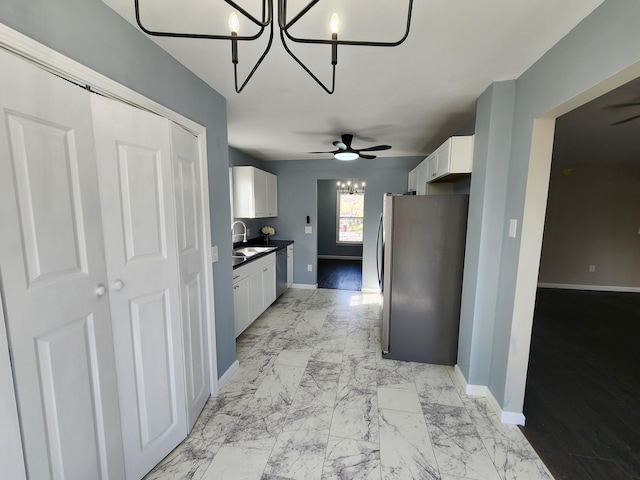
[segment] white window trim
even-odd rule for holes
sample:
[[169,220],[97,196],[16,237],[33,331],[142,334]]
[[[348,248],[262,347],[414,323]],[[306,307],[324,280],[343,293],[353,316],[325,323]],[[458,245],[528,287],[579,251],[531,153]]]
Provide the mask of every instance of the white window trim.
[[[340,224],[340,198],[341,192],[337,190],[336,195],[336,225],[335,229],[336,237],[336,244],[341,245],[352,245],[354,246],[363,245],[364,235],[362,241],[344,241],[340,240],[340,230],[339,232]],[[357,218],[362,218],[364,225],[364,193],[362,194],[363,200],[363,217],[354,217]]]

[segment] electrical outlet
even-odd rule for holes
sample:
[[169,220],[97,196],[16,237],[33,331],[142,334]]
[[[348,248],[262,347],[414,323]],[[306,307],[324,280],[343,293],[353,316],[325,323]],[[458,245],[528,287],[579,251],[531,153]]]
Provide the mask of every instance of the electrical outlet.
[[307,270],[308,272],[312,272],[312,264],[308,264],[307,266]]
[[517,219],[510,219],[509,228],[509,237],[514,238],[516,238],[517,232]]
[[312,227],[310,226],[305,226],[305,234],[311,234],[312,232]]
[[594,265],[589,265],[589,272],[591,273],[595,272],[596,268],[596,266]]
[[218,253],[218,247],[216,246],[212,246],[211,249],[211,259],[212,263],[216,262],[219,260]]
[[250,235],[250,229],[251,228],[247,227],[246,232],[247,237],[251,236]]

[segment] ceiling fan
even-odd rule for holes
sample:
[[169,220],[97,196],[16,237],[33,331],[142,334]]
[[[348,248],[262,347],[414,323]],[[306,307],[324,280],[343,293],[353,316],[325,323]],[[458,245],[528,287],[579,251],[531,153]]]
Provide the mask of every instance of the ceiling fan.
[[393,148],[389,145],[379,145],[361,149],[356,149],[351,146],[353,138],[353,134],[342,134],[341,139],[332,143],[338,149],[334,151],[308,152],[312,154],[317,154],[332,153],[337,160],[349,161],[357,159],[358,157],[366,159],[373,159],[377,156],[360,153],[363,152],[369,152],[387,150]]
[[[607,109],[617,109],[640,106],[640,102],[629,102],[627,103],[612,105],[605,107]],[[610,124],[608,125],[615,126],[621,125],[640,118],[640,114],[636,114],[629,117],[619,121]]]

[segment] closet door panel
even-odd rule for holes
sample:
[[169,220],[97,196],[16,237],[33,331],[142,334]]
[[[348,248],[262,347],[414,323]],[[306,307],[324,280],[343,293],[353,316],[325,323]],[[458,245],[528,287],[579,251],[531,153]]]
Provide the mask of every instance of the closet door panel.
[[98,192],[89,93],[5,52],[0,53],[0,135],[0,262],[7,329],[12,350],[14,378],[27,473],[32,479],[98,479],[121,478],[124,474],[113,344],[108,297],[100,286],[106,283],[103,239]]
[[100,194],[105,237],[105,247],[116,355],[116,362],[127,479],[140,479],[187,436],[185,385],[181,323],[179,278],[169,120],[118,102],[95,96],[92,100]]
[[198,139],[177,125],[171,124],[171,133],[178,234],[178,244],[180,271],[180,284],[182,303],[183,339],[185,358],[186,390],[189,428],[192,428],[209,396],[210,388],[207,366],[208,360],[207,323],[207,309],[203,278],[206,274],[204,261],[206,245],[203,245],[201,194],[200,181],[201,162]]

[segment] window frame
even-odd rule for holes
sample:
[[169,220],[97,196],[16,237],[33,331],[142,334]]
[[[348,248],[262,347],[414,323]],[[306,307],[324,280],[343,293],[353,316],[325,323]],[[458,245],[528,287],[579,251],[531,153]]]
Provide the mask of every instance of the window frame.
[[345,193],[338,190],[336,193],[336,245],[363,245],[364,237],[364,218],[365,214],[364,207],[364,201],[365,191],[364,193],[357,195],[362,197],[362,211],[363,209],[362,217],[343,217],[346,218],[361,218],[363,226],[363,233],[362,240],[358,241],[348,241],[340,240],[340,223],[341,215],[340,217],[341,195]]

